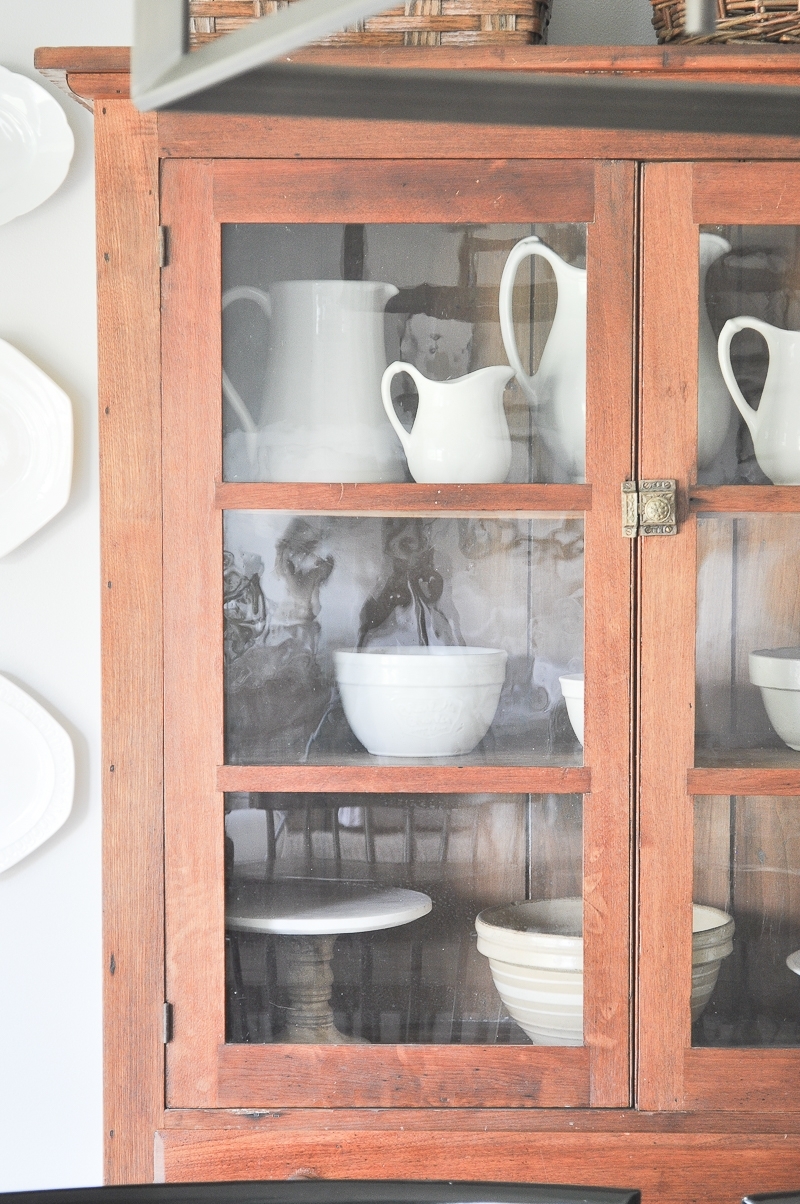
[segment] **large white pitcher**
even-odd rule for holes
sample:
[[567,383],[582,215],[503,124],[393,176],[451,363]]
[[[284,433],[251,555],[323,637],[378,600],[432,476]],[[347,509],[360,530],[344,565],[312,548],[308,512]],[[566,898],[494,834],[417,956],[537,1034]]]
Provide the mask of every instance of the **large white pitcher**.
[[[385,370],[382,382],[383,401],[386,413],[403,446],[411,474],[417,483],[496,483],[505,481],[511,462],[511,441],[503,406],[504,389],[514,371],[506,366],[490,366],[456,379],[437,381],[427,378],[412,364],[396,361]],[[417,385],[419,402],[412,430],[408,434],[398,420],[392,401],[390,389],[392,378],[399,373],[408,373]]]
[[697,465],[700,470],[709,467],[722,449],[729,430],[732,413],[730,394],[720,372],[716,341],[708,315],[705,298],[705,287],[707,272],[713,263],[731,250],[731,243],[714,233],[701,232],[699,236],[699,351],[698,374],[698,434]]
[[[570,480],[582,480],[585,473],[586,322],[586,271],[568,264],[535,235],[522,240],[512,249],[503,271],[500,288],[500,325],[506,353],[520,384],[534,408],[536,427],[551,455]],[[515,340],[512,309],[513,286],[519,264],[527,257],[535,255],[544,258],[552,267],[556,278],[558,293],[556,313],[537,373],[530,377],[522,365]]]
[[226,475],[230,478],[281,481],[370,482],[404,480],[402,449],[384,413],[381,401],[381,378],[386,365],[383,313],[386,302],[399,291],[390,283],[363,281],[311,280],[277,282],[267,292],[247,286],[230,289],[222,297],[222,309],[243,299],[258,304],[266,315],[267,364],[265,384],[258,414],[252,413],[223,371],[223,393],[243,428],[226,439]]
[[[779,329],[757,318],[743,316],[727,320],[720,334],[718,352],[722,374],[733,399],[751,433],[756,459],[763,472],[777,485],[800,484],[800,332]],[[769,350],[769,366],[757,412],[748,404],[738,385],[730,361],[730,344],[735,334],[749,327],[764,336]]]

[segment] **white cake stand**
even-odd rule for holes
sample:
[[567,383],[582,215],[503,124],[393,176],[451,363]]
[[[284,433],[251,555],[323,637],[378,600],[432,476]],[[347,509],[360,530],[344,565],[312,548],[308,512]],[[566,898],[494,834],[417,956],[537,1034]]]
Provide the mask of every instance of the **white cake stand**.
[[331,964],[335,941],[339,935],[388,929],[412,922],[430,912],[433,903],[425,893],[399,888],[384,888],[374,883],[312,878],[283,878],[264,883],[245,883],[226,913],[226,927],[232,931],[270,933],[282,938],[276,942],[281,974],[290,998],[285,1029],[276,1040],[285,1043],[336,1044],[365,1042],[340,1033],[334,1024],[330,998],[333,979]]

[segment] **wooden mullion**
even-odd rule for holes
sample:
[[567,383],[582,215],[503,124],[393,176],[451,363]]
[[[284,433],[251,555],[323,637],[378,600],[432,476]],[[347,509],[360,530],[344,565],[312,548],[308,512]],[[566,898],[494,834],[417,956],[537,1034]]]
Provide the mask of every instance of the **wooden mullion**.
[[355,792],[480,793],[587,793],[591,788],[592,772],[586,767],[467,765],[442,766],[434,764],[420,765],[339,765],[250,766],[223,765],[217,769],[217,789],[226,792],[269,791],[310,792]]
[[786,796],[800,795],[800,769],[766,768],[721,768],[691,768],[687,775],[687,789],[691,795]]
[[722,513],[800,513],[800,486],[703,486],[691,485],[689,492],[689,500],[692,511]]
[[216,490],[216,506],[221,509],[270,509],[302,513],[385,514],[412,512],[419,515],[494,512],[518,516],[539,513],[580,513],[591,509],[591,485],[528,484],[472,485],[378,484],[255,483],[220,483]]

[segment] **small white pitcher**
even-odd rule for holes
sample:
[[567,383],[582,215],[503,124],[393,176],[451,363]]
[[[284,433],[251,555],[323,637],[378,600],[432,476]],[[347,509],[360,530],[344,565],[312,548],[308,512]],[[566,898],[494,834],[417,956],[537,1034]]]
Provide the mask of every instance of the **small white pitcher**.
[[[412,364],[396,360],[384,372],[381,385],[383,403],[388,417],[403,446],[412,476],[417,483],[497,483],[505,480],[511,464],[511,442],[503,405],[504,388],[515,372],[508,366],[490,366],[454,380],[434,381],[426,377]],[[406,432],[398,418],[391,397],[390,386],[395,375],[405,372],[411,376],[418,389],[419,403],[411,433]]]
[[[734,401],[751,433],[756,459],[763,472],[776,485],[800,484],[800,332],[779,329],[757,318],[744,316],[729,319],[721,331],[718,346],[719,362],[723,377]],[[735,334],[749,327],[764,336],[769,350],[769,366],[758,410],[754,410],[747,402],[738,385],[730,362],[730,345]]]

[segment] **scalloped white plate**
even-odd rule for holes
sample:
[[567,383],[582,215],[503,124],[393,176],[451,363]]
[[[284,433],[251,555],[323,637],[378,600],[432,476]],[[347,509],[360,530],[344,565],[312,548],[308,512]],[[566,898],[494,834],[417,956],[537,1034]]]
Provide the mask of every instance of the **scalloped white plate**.
[[35,208],[57,190],[66,176],[74,151],[74,138],[62,108],[52,96],[38,84],[24,76],[0,66],[0,225]]
[[0,339],[0,557],[13,550],[42,527],[62,509],[68,500],[72,477],[73,428],[71,404],[68,397],[44,372],[8,343]]
[[0,674],[0,872],[12,866],[37,848],[61,827],[70,813],[74,795],[74,753],[70,737],[57,721],[27,693]]

